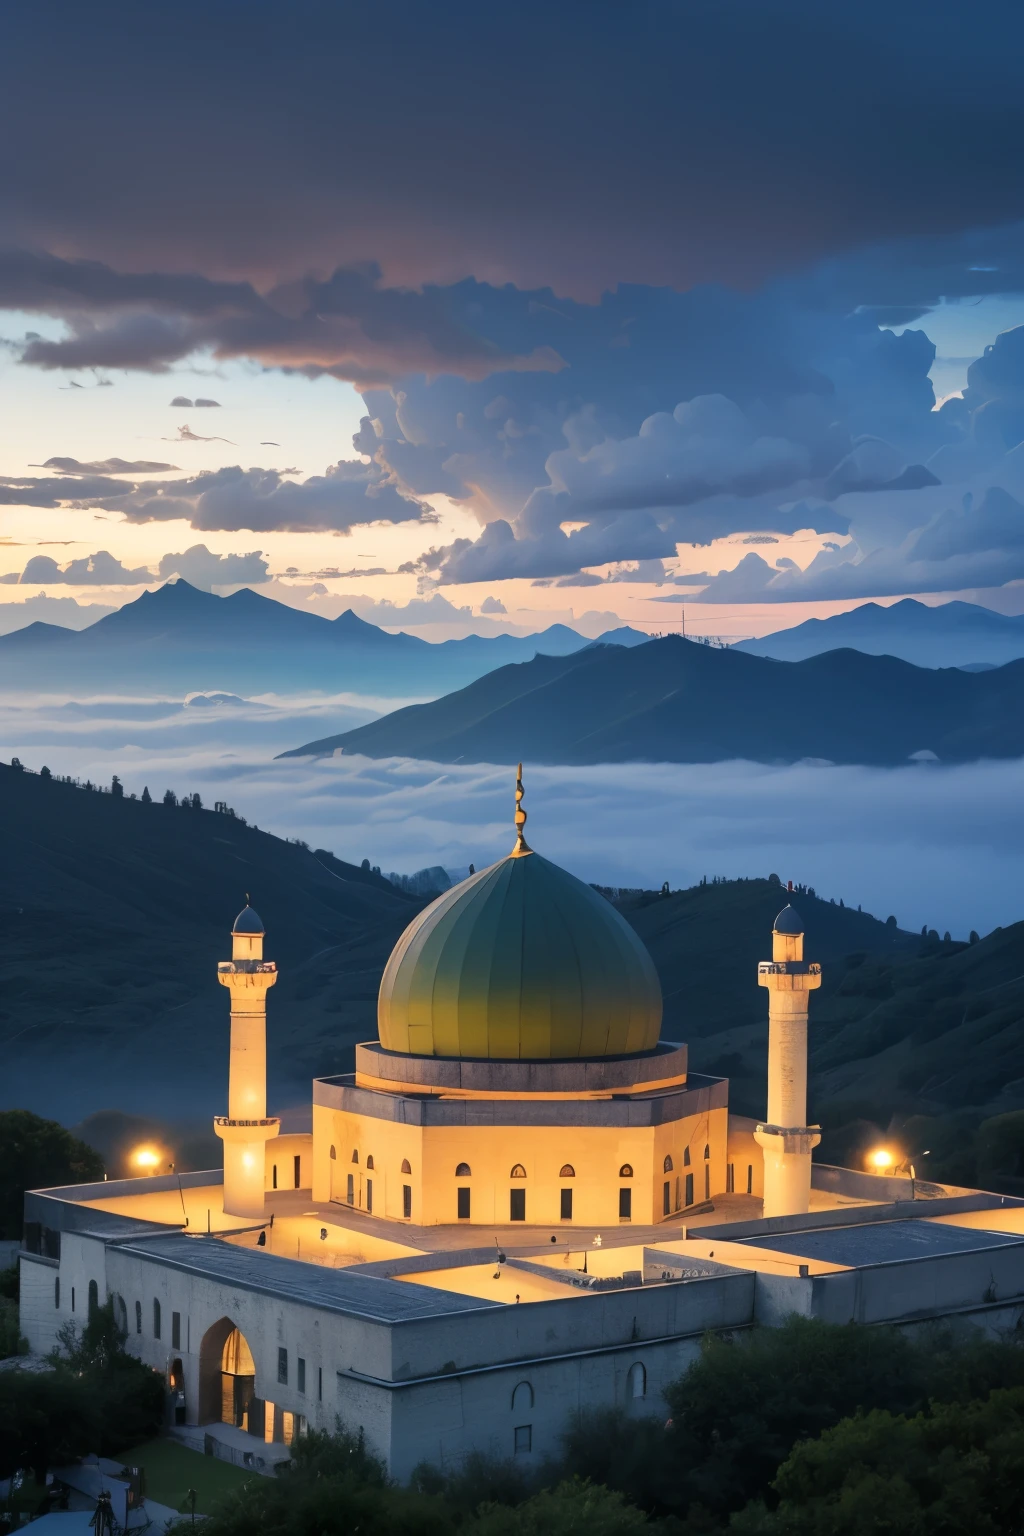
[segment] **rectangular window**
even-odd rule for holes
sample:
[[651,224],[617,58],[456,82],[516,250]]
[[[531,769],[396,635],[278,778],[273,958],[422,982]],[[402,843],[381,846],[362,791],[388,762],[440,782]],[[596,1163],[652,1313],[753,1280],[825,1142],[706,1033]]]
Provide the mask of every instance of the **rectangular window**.
[[620,1188],[619,1195],[619,1216],[620,1220],[631,1220],[631,1198],[632,1192],[630,1188]]
[[[532,1425],[515,1427],[514,1434],[514,1454],[529,1454],[532,1449]],[[525,1193],[519,1191],[517,1193]]]
[[563,1188],[560,1192],[560,1219],[566,1221],[571,1221],[573,1213],[573,1190],[570,1188]]
[[366,1184],[366,1209],[368,1213],[372,1213],[373,1207],[373,1183],[372,1179],[367,1179]]
[[75,1287],[71,1286],[71,1310],[73,1314],[75,1311]]
[[288,1380],[288,1353],[286,1348],[278,1347],[278,1365],[277,1378],[279,1384],[287,1384]]
[[354,1205],[355,1200],[354,1183],[354,1175],[350,1172],[347,1176],[347,1183],[346,1200],[349,1205]]
[[161,1309],[159,1300],[154,1298],[153,1305],[153,1334],[155,1339],[160,1339],[161,1335]]
[[685,1205],[688,1207],[692,1205],[694,1196],[693,1189],[693,1173],[688,1173],[685,1177]]
[[668,1216],[671,1212],[671,1188],[670,1181],[665,1181],[663,1187],[663,1215]]
[[323,1395],[323,1376],[322,1367],[318,1369],[318,1401],[322,1401]]
[[457,1217],[461,1220],[469,1220],[471,1212],[471,1191],[469,1187],[459,1187],[457,1190]]
[[60,1305],[60,1281],[59,1276],[56,1276],[54,1284],[54,1302],[55,1308],[59,1309]]
[[294,1188],[298,1190],[301,1186],[301,1155],[295,1155],[293,1160],[294,1164]]
[[406,1219],[411,1219],[412,1209],[412,1188],[408,1185],[403,1185],[403,1217]]
[[675,1199],[674,1210],[678,1212],[681,1208],[680,1189],[681,1189],[680,1180],[678,1173],[675,1177]]
[[278,1187],[278,1169],[276,1164],[272,1166],[272,1187],[275,1191]]
[[172,1313],[172,1321],[171,1338],[172,1348],[179,1349],[181,1346],[181,1318],[180,1313],[176,1311]]
[[746,1191],[748,1195],[752,1194],[752,1165],[748,1165],[747,1172],[747,1187]]
[[704,1171],[704,1197],[705,1201],[710,1200],[710,1164],[705,1162]]
[[728,1163],[726,1171],[726,1193],[734,1193],[735,1177],[735,1173],[734,1164]]
[[304,1358],[298,1356],[297,1361],[297,1391],[301,1394],[305,1394],[306,1386],[306,1362]]
[[510,1221],[526,1221],[526,1189],[512,1189],[510,1193]]

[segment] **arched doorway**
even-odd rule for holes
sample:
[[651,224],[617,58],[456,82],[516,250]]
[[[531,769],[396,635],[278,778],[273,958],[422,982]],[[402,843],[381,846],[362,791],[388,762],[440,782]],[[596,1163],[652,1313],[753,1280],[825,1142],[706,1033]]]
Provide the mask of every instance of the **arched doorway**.
[[205,1332],[200,1348],[199,1389],[199,1423],[224,1422],[249,1429],[252,1405],[255,1401],[255,1369],[248,1343],[230,1318],[222,1318]]

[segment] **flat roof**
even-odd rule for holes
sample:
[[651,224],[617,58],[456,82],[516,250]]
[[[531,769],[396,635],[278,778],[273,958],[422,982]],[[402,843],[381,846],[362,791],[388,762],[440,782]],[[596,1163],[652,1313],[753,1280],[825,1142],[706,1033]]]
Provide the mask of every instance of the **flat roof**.
[[737,1240],[740,1244],[854,1268],[876,1264],[975,1251],[997,1246],[1024,1245],[1024,1238],[1016,1234],[961,1227],[925,1218],[873,1222],[771,1235],[745,1237]]
[[499,1306],[497,1302],[446,1292],[436,1287],[358,1274],[347,1268],[336,1269],[270,1254],[258,1248],[244,1248],[218,1239],[177,1234],[117,1244],[119,1250],[194,1274],[323,1309],[386,1323],[394,1323]]

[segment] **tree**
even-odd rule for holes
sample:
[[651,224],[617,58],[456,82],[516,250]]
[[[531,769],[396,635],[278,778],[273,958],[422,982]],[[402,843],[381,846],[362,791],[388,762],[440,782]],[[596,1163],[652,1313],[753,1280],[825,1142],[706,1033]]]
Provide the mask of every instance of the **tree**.
[[124,798],[124,793],[123,785],[118,775],[114,774],[111,783],[111,795],[116,798]]
[[177,806],[178,802],[177,797],[172,789],[167,789],[164,794],[163,799],[163,804],[167,806]]
[[29,1372],[19,1369],[0,1372],[0,1477],[7,1478],[22,1467],[31,1470],[37,1484],[43,1486],[48,1468],[87,1454],[96,1442],[96,1408],[85,1381],[65,1371]]
[[773,1483],[781,1501],[775,1512],[757,1504],[733,1520],[731,1530],[764,1536],[858,1536],[868,1531],[890,1536],[1015,1536],[1020,1530],[1021,1467],[1024,1462],[1024,1389],[998,1390],[982,1401],[938,1406],[907,1419],[879,1409],[847,1419],[817,1439],[796,1445]]
[[16,771],[24,771],[24,766],[20,759],[16,756],[12,756],[10,767]]
[[24,1191],[28,1189],[94,1181],[103,1178],[103,1161],[94,1150],[71,1135],[63,1126],[24,1110],[0,1111],[0,1238],[19,1238],[22,1232]]
[[40,778],[46,780],[52,779],[52,775],[51,771],[47,765],[43,765],[40,770]]
[[148,805],[152,803],[152,797],[148,789],[148,786],[144,786],[141,796],[141,803]]
[[59,1345],[50,1358],[62,1373],[87,1381],[93,1404],[96,1427],[96,1449],[102,1454],[111,1455],[158,1433],[164,1417],[165,1389],[163,1377],[125,1351],[126,1334],[116,1319],[113,1297],[95,1309],[80,1333],[71,1319],[58,1330]]
[[361,1436],[312,1432],[294,1444],[292,1461],[273,1479],[257,1477],[246,1483],[230,1502],[224,1501],[203,1523],[204,1536],[286,1536],[295,1531],[321,1536],[437,1536],[454,1536],[455,1525],[451,1512],[437,1496],[389,1484],[383,1467],[366,1450]]
[[478,1510],[475,1518],[464,1529],[473,1536],[628,1536],[650,1527],[644,1512],[627,1503],[622,1494],[601,1485],[576,1479],[564,1482],[552,1489],[544,1489],[517,1507],[498,1504],[484,1504]]

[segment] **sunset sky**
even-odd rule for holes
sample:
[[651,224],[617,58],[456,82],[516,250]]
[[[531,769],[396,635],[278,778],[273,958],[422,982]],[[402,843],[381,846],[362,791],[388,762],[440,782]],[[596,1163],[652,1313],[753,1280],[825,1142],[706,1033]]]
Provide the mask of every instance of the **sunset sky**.
[[486,6],[186,3],[170,9],[37,0],[0,18],[5,74],[0,121],[0,630],[37,618],[78,626],[176,574],[221,593],[245,585],[332,617],[344,609],[433,638],[570,621],[593,635],[618,624],[687,631],[750,636],[872,599],[959,597],[1024,613],[1024,327],[1024,107],[1018,72],[1024,17],[1017,3],[952,4],[906,7],[757,0]]

